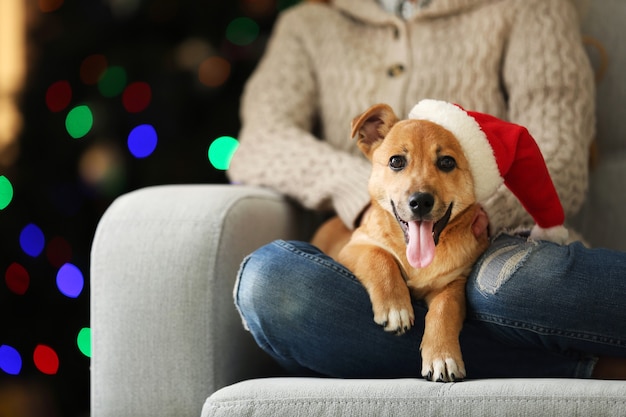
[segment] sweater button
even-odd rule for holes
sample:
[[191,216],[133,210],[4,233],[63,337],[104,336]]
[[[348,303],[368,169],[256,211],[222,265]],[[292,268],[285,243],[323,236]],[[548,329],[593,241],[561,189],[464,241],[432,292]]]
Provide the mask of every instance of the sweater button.
[[405,69],[404,65],[402,64],[395,64],[388,68],[387,73],[389,77],[396,77],[404,73]]

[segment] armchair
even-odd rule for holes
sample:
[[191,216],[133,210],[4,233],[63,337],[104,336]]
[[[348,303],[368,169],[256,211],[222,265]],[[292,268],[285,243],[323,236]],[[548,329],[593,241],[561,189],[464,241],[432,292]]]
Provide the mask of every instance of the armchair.
[[[377,380],[351,380],[285,377],[243,329],[231,297],[238,266],[245,255],[275,238],[308,240],[316,223],[316,218],[273,191],[245,186],[211,185],[171,185],[140,189],[117,198],[101,219],[93,242],[91,272],[92,370],[91,397],[93,417],[146,416],[260,416],[337,415],[347,416],[416,415],[626,415],[626,382],[564,379],[517,379],[465,381],[461,383],[439,384],[417,379]],[[591,1],[583,21],[584,31],[602,42],[611,62],[598,88],[598,136],[601,160],[592,175],[588,203],[573,223],[593,245],[626,250],[626,195],[623,182],[626,177],[625,79],[626,56],[622,41],[626,35],[626,3],[622,0]],[[596,60],[595,50],[590,50],[592,60]]]

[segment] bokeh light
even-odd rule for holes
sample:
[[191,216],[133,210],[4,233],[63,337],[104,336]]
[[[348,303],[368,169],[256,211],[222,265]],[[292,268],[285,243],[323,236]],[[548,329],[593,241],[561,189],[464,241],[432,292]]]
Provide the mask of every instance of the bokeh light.
[[70,110],[66,118],[66,129],[68,133],[72,138],[77,139],[81,138],[88,134],[93,126],[93,115],[91,109],[85,105],[79,105]]
[[253,20],[247,17],[239,17],[230,22],[226,30],[226,38],[232,43],[239,46],[249,45],[257,39],[260,30],[258,24]]
[[195,72],[204,59],[215,54],[215,48],[204,38],[191,37],[191,38],[186,39],[176,48],[175,55],[175,61],[179,67],[185,70]]
[[21,356],[18,351],[14,348],[8,345],[0,345],[0,368],[6,373],[10,375],[17,375],[20,373],[22,366],[22,360]]
[[216,87],[220,86],[226,82],[230,75],[231,69],[231,63],[224,58],[216,56],[212,56],[204,60],[200,65],[198,69],[198,77],[201,83],[209,87]]
[[82,155],[79,162],[79,172],[83,181],[95,191],[106,196],[115,197],[123,192],[126,179],[126,169],[123,155],[119,145],[110,141],[103,141],[92,144]]
[[10,291],[18,295],[24,295],[28,289],[30,282],[30,277],[28,272],[23,266],[16,262],[12,262],[7,269],[5,275],[5,280],[6,284]]
[[77,345],[81,353],[87,357],[91,357],[91,328],[82,328],[79,332],[77,338]]
[[135,82],[128,85],[124,90],[122,96],[122,103],[127,112],[132,113],[137,113],[146,109],[150,103],[152,96],[152,91],[150,85],[145,82]]
[[39,371],[47,375],[54,375],[58,372],[59,366],[59,358],[55,350],[46,345],[40,344],[36,346],[33,355],[33,360],[35,365]]
[[72,249],[70,245],[67,240],[59,236],[55,236],[50,240],[46,246],[46,256],[49,262],[53,267],[58,268],[67,263],[71,261],[72,257]]
[[255,17],[260,18],[265,18],[272,15],[274,13],[276,6],[276,0],[240,0],[241,6],[243,10],[246,15]]
[[208,151],[208,158],[213,167],[219,170],[227,170],[233,155],[238,147],[239,143],[235,138],[228,136],[223,136],[214,140],[210,145]]
[[117,96],[123,92],[127,82],[127,77],[125,69],[119,66],[110,66],[103,73],[98,82],[98,89],[103,96],[109,98]]
[[149,124],[142,124],[132,129],[128,136],[128,140],[127,142],[128,148],[132,155],[138,158],[144,158],[152,154],[156,148],[158,140],[157,133],[154,127]]
[[81,80],[84,84],[89,85],[96,85],[99,81],[106,70],[108,66],[108,62],[105,56],[100,54],[94,54],[85,58],[82,62],[79,71]]
[[25,226],[22,230],[19,237],[20,245],[23,251],[29,256],[36,257],[40,255],[44,249],[45,241],[44,235],[41,229],[35,224],[32,223]]
[[53,112],[59,112],[65,109],[70,104],[72,97],[72,89],[70,83],[66,80],[60,80],[50,85],[47,90],[45,98],[46,104],[49,110]]
[[12,200],[14,195],[13,186],[9,180],[6,176],[2,175],[0,178],[0,210],[4,209],[10,204]]
[[58,271],[56,279],[56,283],[59,290],[62,294],[70,298],[77,298],[83,290],[84,284],[84,278],[82,273],[78,267],[70,263],[66,263]]
[[64,1],[65,0],[38,0],[39,9],[43,12],[46,13],[52,12],[57,10],[63,5]]

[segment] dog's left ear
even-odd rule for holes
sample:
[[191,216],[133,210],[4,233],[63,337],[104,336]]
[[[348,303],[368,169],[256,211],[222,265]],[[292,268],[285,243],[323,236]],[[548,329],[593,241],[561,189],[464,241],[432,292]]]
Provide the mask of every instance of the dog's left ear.
[[373,150],[380,144],[391,128],[398,120],[392,108],[386,104],[376,104],[352,121],[351,138],[357,137],[357,143],[362,152],[370,159]]

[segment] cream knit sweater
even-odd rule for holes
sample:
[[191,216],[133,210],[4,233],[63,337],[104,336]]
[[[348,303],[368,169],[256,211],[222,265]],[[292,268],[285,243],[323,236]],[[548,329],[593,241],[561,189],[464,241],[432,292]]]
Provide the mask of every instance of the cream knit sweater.
[[[335,211],[349,227],[368,203],[367,186],[370,166],[349,136],[350,121],[373,104],[383,102],[391,105],[399,117],[405,117],[414,104],[425,97],[458,103],[466,109],[489,113],[525,126],[537,140],[546,160],[567,215],[573,215],[582,204],[586,192],[588,175],[588,149],[594,133],[594,90],[592,70],[581,43],[576,11],[569,0],[432,0],[422,7],[413,20],[406,21],[383,11],[376,0],[335,0],[329,4],[303,3],[284,12],[278,20],[264,56],[246,86],[242,100],[240,146],[231,163],[229,177],[234,182],[272,187],[309,208]],[[503,185],[494,197],[483,203],[490,219],[492,231],[532,224],[532,220],[512,194]]]

